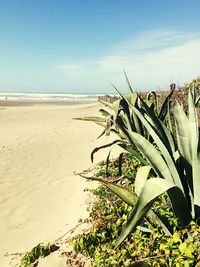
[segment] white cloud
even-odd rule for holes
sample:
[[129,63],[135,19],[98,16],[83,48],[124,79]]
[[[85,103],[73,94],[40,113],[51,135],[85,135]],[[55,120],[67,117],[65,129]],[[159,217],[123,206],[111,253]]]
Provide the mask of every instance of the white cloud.
[[143,32],[133,37],[132,39],[122,43],[120,45],[116,46],[116,52],[122,54],[132,50],[133,54],[140,53],[140,54],[145,53],[149,51],[153,51],[176,46],[181,45],[186,42],[192,39],[195,39],[200,38],[200,34],[185,34],[173,31],[161,30],[151,30],[153,31]]
[[63,65],[62,69],[70,78],[69,83],[73,83],[82,88],[86,87],[89,88],[99,88],[108,86],[105,81],[108,79],[119,85],[124,87],[125,83],[122,83],[123,75],[123,68],[125,68],[128,74],[130,81],[134,84],[136,89],[150,89],[155,88],[159,85],[162,89],[166,89],[171,82],[183,83],[191,80],[200,74],[200,34],[188,34],[166,31],[152,31],[148,32],[145,32],[129,40],[114,47],[110,54],[103,57],[94,59],[92,61],[72,62]]

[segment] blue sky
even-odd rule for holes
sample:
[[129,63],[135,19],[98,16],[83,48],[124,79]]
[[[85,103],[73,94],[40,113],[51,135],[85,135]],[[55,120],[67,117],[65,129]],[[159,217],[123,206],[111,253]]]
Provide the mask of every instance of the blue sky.
[[123,71],[124,67],[127,72],[130,80],[135,90],[166,89],[172,81],[181,84],[189,81],[200,74],[200,18],[199,14],[200,0],[83,0],[0,0],[0,92],[7,92],[91,92],[114,92],[107,81],[110,80],[123,90],[126,86]]

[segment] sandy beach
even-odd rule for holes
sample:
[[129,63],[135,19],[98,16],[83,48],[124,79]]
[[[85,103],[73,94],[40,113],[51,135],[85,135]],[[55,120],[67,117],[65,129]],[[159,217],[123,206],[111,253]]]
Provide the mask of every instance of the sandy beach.
[[[7,258],[3,255],[7,254],[21,252],[29,250],[41,242],[52,242],[59,237],[75,226],[80,218],[86,216],[86,200],[88,196],[83,190],[87,185],[85,181],[79,177],[73,175],[73,171],[81,171],[91,166],[90,157],[90,153],[95,147],[105,143],[109,137],[96,140],[102,129],[93,123],[73,120],[74,117],[81,117],[93,115],[97,115],[100,104],[96,103],[73,105],[60,105],[56,103],[43,105],[39,104],[29,105],[18,105],[0,106],[0,204],[0,262],[1,267],[8,266]],[[103,158],[107,152],[101,152],[95,158],[95,162]]]

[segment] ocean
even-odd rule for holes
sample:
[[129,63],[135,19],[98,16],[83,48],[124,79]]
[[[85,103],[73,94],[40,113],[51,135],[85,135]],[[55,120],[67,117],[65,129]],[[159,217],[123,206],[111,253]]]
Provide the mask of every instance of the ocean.
[[98,101],[98,97],[101,96],[105,95],[103,94],[77,94],[59,93],[0,93],[0,100],[14,101],[25,102],[23,101],[36,102],[84,102],[93,102]]

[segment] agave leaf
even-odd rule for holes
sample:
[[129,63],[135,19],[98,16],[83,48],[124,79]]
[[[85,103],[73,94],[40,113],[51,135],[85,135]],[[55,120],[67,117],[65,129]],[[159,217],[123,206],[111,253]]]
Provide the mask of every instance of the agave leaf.
[[121,99],[118,99],[116,100],[112,103],[107,102],[103,101],[100,101],[100,102],[113,111],[114,111],[115,114],[118,114],[120,103]]
[[152,206],[157,197],[166,192],[170,190],[177,203],[179,204],[179,211],[183,213],[185,217],[184,224],[188,222],[191,217],[190,215],[185,208],[185,198],[183,193],[181,189],[177,187],[173,184],[163,179],[159,178],[152,178],[148,180],[147,180],[137,201],[128,219],[127,223],[123,229],[121,234],[118,240],[117,239],[116,247],[118,247],[124,240],[136,227],[142,220]]
[[189,90],[188,101],[188,108],[189,128],[189,142],[192,159],[193,180],[194,196],[194,203],[196,212],[199,217],[200,215],[200,183],[199,179],[200,171],[200,160],[198,156],[199,138],[199,134],[198,119],[197,112],[195,106],[195,102],[194,97],[190,91]]
[[194,201],[196,217],[200,217],[200,178],[199,180],[200,174],[200,158],[199,156],[194,158],[193,159],[192,167],[193,171],[193,180],[194,196]]
[[136,132],[142,135],[145,135],[145,131],[142,124],[135,113],[132,113],[132,119],[134,123],[135,128],[135,132]]
[[125,78],[126,76],[126,81],[128,85],[128,87],[131,93],[135,93],[134,92],[129,81],[126,71],[124,69]]
[[184,111],[182,106],[178,103],[176,105],[174,116],[175,114],[175,120],[177,137],[178,147],[181,155],[191,164],[192,164],[192,157],[190,149],[189,136],[189,121]]
[[98,139],[105,134],[107,129],[102,130],[104,131],[96,138]]
[[172,236],[171,232],[169,230],[165,224],[159,217],[152,209],[148,209],[150,210],[148,211],[146,216],[152,224],[157,224],[155,225],[161,226],[166,236]]
[[145,233],[152,233],[152,230],[146,227],[138,226],[136,228],[141,231]]
[[[169,141],[168,137],[169,138],[171,134],[170,133],[166,133],[166,127],[164,128],[165,125],[162,122],[154,112],[146,103],[147,102],[143,101],[140,97],[141,105],[142,103],[142,107],[145,111],[145,113],[143,116],[150,125],[151,127],[155,132],[161,140],[162,142],[168,150],[171,156],[172,156],[174,151],[173,146],[171,148],[171,137]],[[148,130],[150,129],[148,126],[147,128],[145,124],[144,125],[147,129],[149,132],[150,135],[152,131]],[[153,135],[152,137],[154,138]],[[156,141],[155,138],[154,140]],[[141,120],[141,117],[140,118]]]
[[199,105],[200,101],[200,95],[198,96],[197,97],[195,101],[195,106],[197,107]]
[[92,121],[95,122],[105,122],[105,118],[94,116],[90,116],[92,117],[86,117],[80,118],[76,117],[78,118],[72,118],[75,120]]
[[109,112],[103,109],[100,109],[99,111],[102,115],[107,117],[108,115],[110,118],[111,114]]
[[127,98],[132,105],[135,106],[137,103],[138,96],[136,92],[135,92],[128,94]]
[[134,205],[137,199],[137,197],[135,193],[133,192],[131,192],[123,187],[122,187],[111,182],[105,180],[101,178],[93,177],[88,177],[81,174],[79,174],[80,176],[89,180],[97,181],[101,183],[107,187],[115,194],[121,199],[129,205],[132,206]]
[[93,163],[94,158],[94,154],[98,151],[105,148],[109,147],[113,145],[121,142],[121,140],[116,140],[112,142],[105,145],[103,145],[99,147],[97,147],[92,151],[91,156],[91,160]]
[[[156,125],[154,120],[150,117],[145,114],[144,115],[145,119],[156,129],[158,128],[160,129],[162,128],[163,133],[158,133],[159,136],[165,145],[165,146],[169,148],[168,149],[172,156],[175,151],[175,145],[172,135],[170,131],[161,120],[158,125]],[[164,132],[164,136],[163,134]]]
[[124,99],[121,99],[120,104],[120,108],[118,114],[116,118],[116,122],[118,116],[122,117],[122,118],[128,129],[131,129],[129,130],[134,131],[134,125],[132,119],[131,121],[131,117],[129,107],[127,103]]
[[164,121],[166,116],[169,104],[170,99],[172,96],[175,90],[175,86],[174,86],[165,99],[160,109],[159,116],[160,120],[163,121]]
[[161,124],[163,128],[163,130],[164,130],[168,140],[168,142],[170,146],[171,150],[173,154],[172,155],[175,153],[175,145],[174,140],[171,133],[172,133],[172,125],[171,128],[171,132],[169,128],[168,129],[162,121]]
[[171,133],[173,133],[173,126],[171,113],[170,108],[169,102],[168,104],[167,119],[169,130],[170,128]]
[[[131,192],[123,187],[122,187],[111,182],[105,180],[101,178],[93,177],[89,177],[82,175],[84,174],[79,174],[80,176],[89,180],[97,181],[104,185],[105,186],[121,199],[123,201],[129,205],[133,207],[135,204],[138,198],[136,194],[133,192]],[[150,221],[151,222],[158,225],[162,227],[163,230],[167,236],[171,236],[171,233],[162,221],[157,215],[157,214],[152,211],[154,210],[149,210],[147,214],[147,216]]]
[[112,103],[107,102],[102,100],[100,100],[100,104],[101,103],[105,106],[111,109],[112,109]]
[[142,136],[136,133],[133,133],[129,132],[129,134],[131,138],[140,151],[148,161],[151,165],[154,170],[158,175],[159,176],[164,178],[170,181],[173,181],[173,179],[170,172],[168,167],[165,161],[158,150],[147,140]]
[[191,92],[189,90],[188,99],[188,109],[189,127],[190,125],[189,129],[190,133],[189,138],[190,136],[190,142],[192,157],[197,157],[198,149],[199,136],[198,119],[197,112],[195,107],[194,98]]
[[119,137],[120,137],[122,141],[124,140],[124,136],[117,130],[115,128],[111,128],[110,131],[115,134]]
[[111,150],[110,150],[106,159],[106,174],[107,178],[109,175],[108,171],[109,163],[110,158]]
[[[200,213],[199,212],[199,208],[197,212],[197,206],[195,206],[194,200],[194,196],[193,191],[190,186],[189,188],[188,186],[189,191],[188,195],[189,193],[189,198],[190,198],[188,202],[189,204],[190,202],[191,209],[191,213],[192,219],[195,219],[196,214]],[[196,208],[196,212],[195,210]],[[198,216],[199,218],[199,215]]]
[[142,98],[139,99],[149,107],[147,108],[150,108],[153,113],[154,111],[154,105],[150,100],[146,99],[143,100]]
[[127,101],[128,102],[126,97],[122,94],[112,82],[110,82],[111,86],[116,90],[121,97],[123,99]]
[[[131,113],[134,129],[134,131],[138,133],[143,135],[144,133],[144,129],[142,124],[135,113],[133,112]],[[137,106],[138,97],[137,93],[133,93],[129,95],[128,95],[127,99],[128,99],[131,104],[131,105],[136,106]]]
[[115,101],[111,104],[111,107],[115,112],[117,115],[118,113],[121,100],[119,99]]
[[192,219],[192,215],[190,211],[190,207],[189,207],[187,199],[181,189],[177,187],[173,187],[167,191],[170,198],[174,212],[178,218],[182,227],[186,227],[191,221]]
[[148,180],[147,180],[137,201],[128,219],[127,223],[123,229],[121,234],[117,241],[116,246],[117,248],[124,240],[136,227],[142,220],[149,210],[158,196],[159,196],[165,192],[170,188],[174,186],[174,184],[172,184],[163,179],[159,178],[152,178]]
[[195,107],[195,102],[194,97],[189,90],[188,99],[188,118],[183,109],[184,108],[177,103],[175,114],[176,128],[178,144],[179,150],[182,156],[189,162],[192,167],[192,180],[190,175],[187,175],[187,179],[190,186],[191,191],[190,196],[193,192],[194,199],[195,211],[197,216],[200,216],[200,187],[199,177],[200,169],[200,161],[198,157],[199,137],[199,133],[197,113]]
[[137,196],[139,196],[146,181],[149,176],[150,172],[152,168],[151,166],[144,166],[140,167],[137,171],[135,181],[135,192]]
[[[116,123],[120,130],[121,134],[122,134],[124,139],[127,139],[130,143],[131,144],[134,146],[134,144],[129,135],[127,131],[128,125],[127,127],[127,122],[123,116],[117,116],[116,119]],[[130,125],[129,128],[130,130]],[[131,131],[132,133],[132,130]]]
[[147,98],[146,96],[147,100],[151,100],[150,99],[153,94],[153,96],[156,101],[157,97],[156,92],[154,91],[150,91],[149,93],[148,91]]
[[[141,135],[144,131],[144,129],[141,123],[136,114],[131,111],[127,102],[125,99],[121,99],[121,105],[122,109],[120,109],[118,114],[116,118],[116,125],[117,123],[122,132],[124,127],[131,131],[140,133]],[[133,99],[135,98],[135,94],[132,94],[127,97],[129,97],[131,102],[133,103],[138,99]],[[121,119],[123,122],[123,124],[120,123]]]
[[183,177],[182,182],[185,194],[188,201],[188,203],[190,203],[188,208],[191,209],[191,213],[193,220],[195,217],[194,199],[193,188],[193,181],[192,176],[193,178],[192,171],[192,166],[187,162],[189,161],[185,160],[182,156],[179,156],[176,163],[177,164],[177,168],[179,171],[180,178],[181,177]]
[[118,160],[118,175],[121,176],[122,174],[122,165],[124,152],[122,153],[120,153]]
[[[98,125],[104,128],[105,128],[105,125],[106,119],[101,117],[91,116],[91,117],[75,118],[72,119],[76,120],[89,121],[94,122]],[[99,138],[105,133],[105,129],[102,134],[97,138]]]
[[150,101],[152,95],[153,95],[155,103],[155,110],[157,114],[158,112],[158,102],[157,95],[155,91],[150,91],[147,95],[146,99],[147,97],[147,101],[148,99],[151,103],[153,101]]
[[140,162],[145,165],[149,164],[148,163],[134,147],[124,142],[123,143],[119,143],[118,145],[128,152],[130,154],[136,159]]

